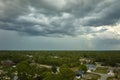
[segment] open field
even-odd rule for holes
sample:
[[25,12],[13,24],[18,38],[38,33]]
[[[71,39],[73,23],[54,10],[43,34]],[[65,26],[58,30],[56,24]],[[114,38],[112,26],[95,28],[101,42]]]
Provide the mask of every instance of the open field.
[[100,73],[107,73],[108,68],[106,67],[97,67],[97,70],[96,68],[95,72]]

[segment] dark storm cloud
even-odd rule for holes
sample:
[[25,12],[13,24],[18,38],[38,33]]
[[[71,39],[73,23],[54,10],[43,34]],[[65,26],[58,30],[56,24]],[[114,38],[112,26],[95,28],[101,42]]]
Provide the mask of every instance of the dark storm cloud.
[[[92,29],[93,27],[107,25],[111,25],[115,24],[119,21],[120,15],[120,10],[119,6],[120,2],[119,0],[0,0],[0,29],[7,30],[11,30],[19,32],[19,33],[24,35],[51,36],[56,36],[61,37],[66,35],[73,36],[79,35],[88,34],[92,33],[105,31],[105,29],[98,30],[96,31]],[[91,25],[92,27],[92,28],[90,27]]]
[[[89,20],[85,22],[85,26],[95,26],[108,25],[113,25],[117,23],[119,21],[120,17],[120,11],[119,13],[120,9],[120,1],[118,0],[112,0],[114,1],[110,0],[113,2],[109,3],[109,5],[103,4],[105,5],[107,5],[102,7],[101,5],[101,8],[104,9],[100,11],[102,12],[97,13],[93,13],[96,14],[95,18],[91,19],[89,19]],[[96,15],[98,14],[100,15]]]
[[95,49],[102,50],[119,50],[120,45],[119,47],[120,44],[120,40],[118,39],[99,39],[97,38],[93,40],[93,44],[96,44],[94,45]]
[[20,15],[24,15],[27,11],[28,12],[27,10],[28,4],[27,0],[0,0],[0,20],[3,21],[9,21],[10,19],[10,21],[15,19],[16,18]]
[[56,0],[33,0],[35,1],[31,0],[30,0],[31,2],[31,6],[33,6],[39,10],[37,11],[39,11],[44,14],[51,15],[56,15],[54,14],[60,15],[60,13],[65,12],[71,13],[72,14],[77,17],[83,17],[93,10],[98,5],[96,4],[100,4],[98,3],[105,0],[88,0],[90,1],[86,0],[60,0],[62,1]]

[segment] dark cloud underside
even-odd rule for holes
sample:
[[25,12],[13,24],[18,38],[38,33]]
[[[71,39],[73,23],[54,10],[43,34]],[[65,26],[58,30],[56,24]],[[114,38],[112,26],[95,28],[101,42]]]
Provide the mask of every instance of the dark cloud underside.
[[[118,0],[0,0],[0,29],[7,30],[11,30],[16,31],[23,34],[24,35],[51,36],[58,36],[58,37],[67,35],[72,36],[80,35],[85,34],[97,32],[91,29],[91,27],[101,26],[106,25],[113,25],[119,22],[120,16],[120,1]],[[91,31],[88,32],[86,26]]]

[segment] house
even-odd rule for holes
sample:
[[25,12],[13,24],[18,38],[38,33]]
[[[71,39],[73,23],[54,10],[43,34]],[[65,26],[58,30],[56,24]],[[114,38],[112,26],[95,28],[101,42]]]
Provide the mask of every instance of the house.
[[32,58],[34,56],[30,55],[26,55],[27,57]]
[[111,70],[106,74],[113,76],[115,76],[115,72],[114,74],[113,70]]
[[54,58],[58,58],[58,56],[54,56]]
[[82,78],[85,72],[80,70],[78,71],[76,71],[76,79],[78,79]]
[[3,60],[2,62],[1,60],[1,65],[6,66],[11,66],[16,64],[12,61],[10,60]]
[[3,76],[3,80],[11,80],[11,78],[7,76]]
[[109,67],[107,71],[108,73],[106,74],[113,76],[115,76],[115,74],[119,74],[120,72],[120,67]]
[[96,70],[96,66],[93,64],[86,64],[87,68],[88,68],[87,72],[91,72]]
[[96,66],[101,67],[101,66],[105,66],[105,63],[103,62],[95,62]]
[[18,72],[16,71],[12,74],[14,74],[13,80],[18,80]]
[[18,80],[18,76],[16,74],[13,78],[13,80]]
[[14,65],[11,67],[16,68],[16,66]]
[[4,71],[2,70],[0,70],[0,75],[4,73]]
[[82,63],[80,64],[88,63],[92,62],[92,60],[87,58],[81,58],[78,60]]
[[50,56],[51,58],[55,58],[56,59],[60,57],[58,56],[54,55],[56,56]]

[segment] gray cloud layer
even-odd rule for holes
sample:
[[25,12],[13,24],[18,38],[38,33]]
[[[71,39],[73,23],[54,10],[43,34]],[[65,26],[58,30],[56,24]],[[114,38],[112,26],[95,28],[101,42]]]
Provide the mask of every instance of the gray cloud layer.
[[101,29],[96,31],[92,29],[97,26],[109,25],[113,25],[119,22],[120,18],[120,0],[0,0],[0,29],[7,30],[11,30],[16,31],[23,35],[30,35],[49,36],[54,36],[61,37],[66,35],[73,36],[87,34],[91,33],[102,32],[106,30],[107,29]]

